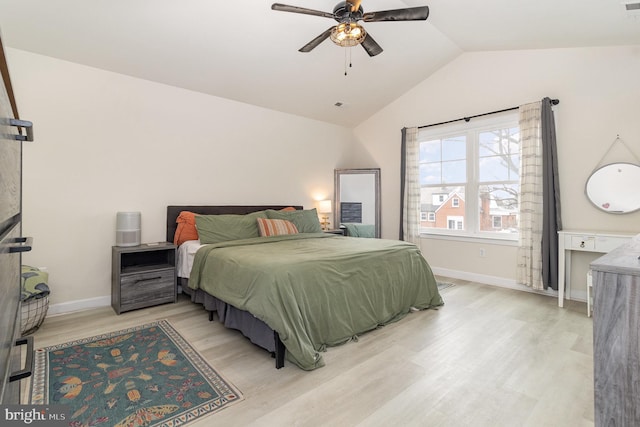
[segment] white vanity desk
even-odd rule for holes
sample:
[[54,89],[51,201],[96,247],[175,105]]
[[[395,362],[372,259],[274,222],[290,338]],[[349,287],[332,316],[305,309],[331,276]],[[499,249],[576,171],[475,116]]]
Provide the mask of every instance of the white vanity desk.
[[636,234],[627,234],[606,232],[588,231],[575,231],[563,230],[558,232],[559,237],[558,242],[558,306],[563,308],[565,291],[565,283],[571,284],[571,255],[572,251],[578,251],[600,253],[607,253],[621,245],[629,242]]

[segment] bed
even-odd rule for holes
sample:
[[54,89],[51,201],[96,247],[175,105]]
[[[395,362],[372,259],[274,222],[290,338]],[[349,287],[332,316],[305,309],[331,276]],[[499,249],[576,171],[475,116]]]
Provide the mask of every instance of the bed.
[[[312,221],[318,222],[316,210],[303,210],[301,206],[168,206],[167,211],[167,241],[174,241],[182,213],[197,214],[199,239],[182,241],[178,250],[178,274],[182,290],[211,313],[216,312],[219,319],[225,326],[239,330],[253,342],[276,356],[276,368],[283,367],[284,357],[306,371],[325,366],[321,353],[328,346],[339,345],[362,333],[401,319],[413,309],[429,309],[443,304],[430,268],[415,245],[400,241],[346,237],[322,232]],[[284,232],[264,237],[260,228],[258,236],[244,234],[243,227],[253,227],[256,222],[262,227],[266,224],[293,227],[297,232]]]

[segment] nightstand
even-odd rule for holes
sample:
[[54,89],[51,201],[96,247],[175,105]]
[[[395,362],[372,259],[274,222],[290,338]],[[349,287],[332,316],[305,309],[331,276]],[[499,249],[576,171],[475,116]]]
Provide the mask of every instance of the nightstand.
[[176,266],[176,246],[168,242],[161,242],[128,247],[112,246],[112,306],[117,314],[128,311],[176,301],[177,295]]
[[343,235],[344,237],[344,229],[331,229],[329,230],[323,230],[324,233],[332,234]]

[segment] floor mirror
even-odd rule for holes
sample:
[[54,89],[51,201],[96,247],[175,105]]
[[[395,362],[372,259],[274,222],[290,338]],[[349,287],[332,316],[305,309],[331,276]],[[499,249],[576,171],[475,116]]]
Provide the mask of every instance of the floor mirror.
[[367,169],[336,169],[334,179],[335,188],[334,213],[334,225],[346,230],[345,234],[358,237],[381,237],[380,209],[380,168],[369,168]]

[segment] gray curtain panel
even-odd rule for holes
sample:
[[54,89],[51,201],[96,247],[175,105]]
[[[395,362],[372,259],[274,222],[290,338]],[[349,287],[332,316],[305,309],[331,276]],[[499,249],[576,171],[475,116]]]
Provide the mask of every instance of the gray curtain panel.
[[541,107],[541,129],[543,161],[543,223],[542,246],[542,276],[545,289],[549,287],[558,291],[558,231],[562,230],[558,168],[555,123],[551,99],[547,97],[542,100]]
[[403,224],[405,199],[405,183],[406,161],[406,137],[407,127],[401,129],[401,166],[400,171],[401,175],[400,180],[400,212],[399,235],[399,240],[402,241],[404,240],[404,229]]

